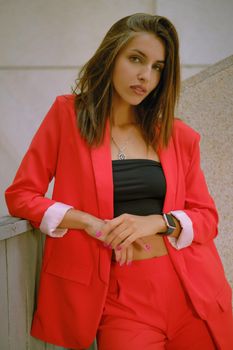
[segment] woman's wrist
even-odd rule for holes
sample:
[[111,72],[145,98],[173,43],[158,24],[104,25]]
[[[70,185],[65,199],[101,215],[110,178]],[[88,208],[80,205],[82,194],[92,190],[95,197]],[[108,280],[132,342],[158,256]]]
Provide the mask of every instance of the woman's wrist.
[[85,230],[90,226],[92,221],[93,221],[93,217],[89,214],[85,212],[83,212],[72,208],[68,210],[64,216],[62,221],[59,226],[60,228],[81,229]]
[[90,233],[90,231],[93,235],[94,233],[94,229],[96,225],[96,221],[98,220],[100,220],[95,217],[87,213],[83,213],[83,217],[82,218],[84,227],[82,228],[86,231]]
[[[167,230],[168,228],[163,216],[164,215],[156,215],[157,219],[157,233],[162,233],[160,234],[167,232]],[[181,226],[179,221],[176,217],[172,216],[175,223],[176,229],[175,227],[174,231],[168,236],[178,238],[181,232]]]
[[167,228],[167,227],[162,215],[156,214],[155,215],[151,215],[151,217],[153,221],[155,224],[155,233],[158,234],[156,233],[161,233],[166,232]]

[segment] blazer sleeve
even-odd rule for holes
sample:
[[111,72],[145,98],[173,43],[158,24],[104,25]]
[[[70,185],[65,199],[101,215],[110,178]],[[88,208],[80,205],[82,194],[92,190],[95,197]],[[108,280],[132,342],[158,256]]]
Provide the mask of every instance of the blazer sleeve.
[[48,112],[38,130],[33,138],[28,150],[25,155],[20,165],[13,182],[8,188],[5,193],[5,197],[9,212],[13,216],[28,219],[35,227],[39,227],[43,217],[48,208],[57,203],[52,199],[45,197],[48,187],[56,172],[56,168],[59,149],[59,144],[61,129],[61,117],[60,104],[58,98],[57,98]]
[[191,220],[193,228],[193,242],[200,243],[201,244],[213,239],[217,234],[218,216],[215,204],[209,192],[208,188],[203,172],[201,168],[200,159],[200,146],[199,148],[200,137],[198,133],[195,133],[195,136],[193,140],[191,152],[191,157],[188,168],[185,178],[185,203],[183,211]]

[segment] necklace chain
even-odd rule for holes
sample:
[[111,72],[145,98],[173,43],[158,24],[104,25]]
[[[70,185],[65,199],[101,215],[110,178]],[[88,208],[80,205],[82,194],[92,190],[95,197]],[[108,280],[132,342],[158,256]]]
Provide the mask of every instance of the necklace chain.
[[126,155],[125,152],[124,152],[127,146],[127,144],[129,140],[129,137],[126,141],[124,145],[120,147],[116,142],[113,137],[114,136],[111,136],[113,143],[114,143],[118,150],[118,159],[120,160],[124,160],[126,159]]
[[[124,152],[127,146],[127,144],[129,140],[129,137],[126,141],[124,145],[120,147],[116,142],[113,137],[112,135],[111,137],[113,142],[118,150],[118,160],[125,160],[127,158],[125,152]],[[148,159],[149,147],[148,143],[146,146],[146,157],[147,155],[146,159]]]

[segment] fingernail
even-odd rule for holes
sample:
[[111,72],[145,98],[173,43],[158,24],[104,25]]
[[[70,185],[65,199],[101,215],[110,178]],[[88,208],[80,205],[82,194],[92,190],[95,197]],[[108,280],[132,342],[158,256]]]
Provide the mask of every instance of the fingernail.
[[145,243],[144,248],[146,251],[150,251],[152,247],[151,246],[150,244],[146,244]]
[[109,249],[113,249],[112,248],[111,244],[108,244],[104,242],[103,244],[104,246],[105,247]]
[[121,246],[117,246],[116,249],[118,251],[119,251],[123,248]]
[[130,260],[127,264],[127,266],[130,266],[132,263]]
[[119,265],[122,266],[125,264],[122,262],[120,262]]
[[103,233],[101,231],[97,231],[95,234],[95,235],[97,238],[101,237]]

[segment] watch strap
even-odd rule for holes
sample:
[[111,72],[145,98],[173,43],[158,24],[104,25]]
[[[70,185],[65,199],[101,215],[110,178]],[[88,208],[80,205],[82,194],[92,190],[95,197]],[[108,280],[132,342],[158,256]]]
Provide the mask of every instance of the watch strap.
[[172,214],[163,213],[163,218],[165,222],[167,227],[167,231],[160,233],[163,235],[171,235],[173,233],[176,228],[175,220],[174,219],[172,215]]

